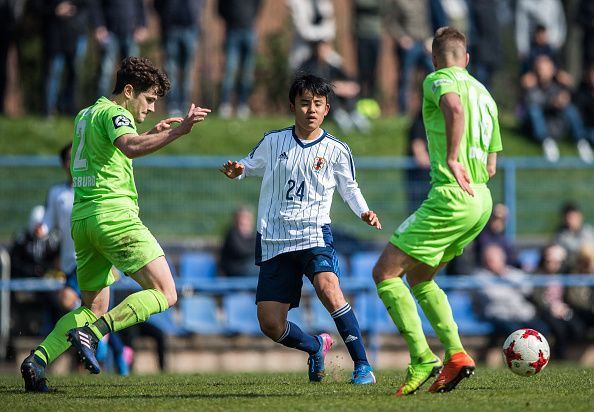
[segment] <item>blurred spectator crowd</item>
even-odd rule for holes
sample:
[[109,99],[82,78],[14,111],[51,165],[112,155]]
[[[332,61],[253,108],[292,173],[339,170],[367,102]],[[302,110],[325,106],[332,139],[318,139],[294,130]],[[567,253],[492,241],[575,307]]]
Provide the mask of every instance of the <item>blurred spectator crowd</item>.
[[[173,87],[167,98],[166,111],[177,116],[196,95],[197,79],[203,79],[207,65],[203,60],[215,58],[214,52],[199,60],[198,56],[215,24],[224,27],[223,39],[218,46],[223,60],[221,73],[212,84],[202,84],[201,101],[216,107],[220,117],[246,119],[252,114],[257,62],[263,53],[272,53],[266,43],[287,33],[291,41],[282,51],[287,64],[274,64],[288,73],[277,73],[280,82],[298,71],[313,72],[333,80],[336,86],[331,116],[341,130],[347,132],[355,128],[364,134],[371,131],[370,120],[378,116],[387,96],[394,96],[394,105],[399,115],[415,115],[419,106],[419,83],[425,74],[433,70],[430,52],[431,37],[437,26],[452,25],[466,33],[471,56],[469,71],[489,89],[493,89],[498,71],[518,71],[509,77],[516,83],[517,99],[515,112],[529,135],[540,144],[547,159],[555,163],[559,158],[558,140],[567,135],[573,140],[583,161],[593,163],[594,116],[594,3],[589,0],[298,0],[284,0],[284,5],[268,0],[0,0],[0,113],[5,111],[9,61],[29,76],[32,70],[41,76],[42,87],[35,89],[21,87],[32,78],[20,78],[21,93],[38,95],[23,98],[42,102],[39,109],[45,117],[60,114],[71,115],[100,96],[109,94],[114,68],[122,57],[146,53],[152,43],[160,50],[149,55],[158,58],[171,79]],[[392,86],[380,81],[385,76],[380,65],[382,54],[389,54],[395,62]],[[286,20],[272,36],[263,37],[260,33],[280,8]],[[35,58],[25,35],[29,30],[41,36],[40,59]],[[349,23],[348,42],[337,36],[339,28]],[[343,56],[351,47],[354,56],[350,65]],[[15,44],[17,58],[11,60],[9,51]],[[262,82],[257,87],[272,88],[270,83]]]

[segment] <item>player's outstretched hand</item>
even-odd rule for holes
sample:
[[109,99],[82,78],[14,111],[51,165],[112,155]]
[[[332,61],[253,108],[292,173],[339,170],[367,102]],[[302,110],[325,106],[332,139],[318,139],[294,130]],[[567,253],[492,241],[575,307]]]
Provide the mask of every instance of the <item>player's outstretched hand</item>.
[[244,173],[245,167],[244,165],[236,161],[232,161],[230,160],[223,164],[221,169],[218,169],[224,174],[231,179],[234,179]]
[[383,229],[382,228],[381,223],[375,212],[370,210],[361,214],[361,219],[366,223],[371,226],[375,227],[379,230]]
[[211,111],[210,109],[196,106],[192,103],[185,118],[181,122],[178,128],[181,128],[182,133],[188,133],[191,131],[194,124],[203,121]]
[[462,189],[472,196],[474,196],[474,192],[470,186],[470,180],[469,176],[467,172],[462,164],[456,161],[448,161],[448,165],[450,169],[456,180]]
[[184,120],[183,119],[182,117],[173,117],[165,119],[162,120],[153,127],[149,133],[152,134],[159,133],[165,130],[170,129],[173,123],[180,123]]

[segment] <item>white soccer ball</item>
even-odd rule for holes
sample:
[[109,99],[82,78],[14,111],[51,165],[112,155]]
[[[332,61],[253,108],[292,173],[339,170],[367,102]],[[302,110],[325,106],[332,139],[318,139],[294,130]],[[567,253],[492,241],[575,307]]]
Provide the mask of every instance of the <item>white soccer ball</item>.
[[550,349],[547,341],[543,335],[536,330],[527,328],[525,329],[520,329],[510,334],[503,344],[503,359],[507,366],[512,372],[521,376],[531,376],[541,372],[548,363],[550,358]]

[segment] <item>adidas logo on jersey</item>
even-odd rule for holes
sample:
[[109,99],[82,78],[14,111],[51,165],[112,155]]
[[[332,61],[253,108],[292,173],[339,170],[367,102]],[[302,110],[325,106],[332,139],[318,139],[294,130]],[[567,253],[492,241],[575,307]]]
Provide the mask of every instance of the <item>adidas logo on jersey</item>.
[[288,154],[287,156],[286,152],[282,152],[284,153],[281,153],[278,159],[283,160],[288,160]]
[[331,265],[327,260],[323,260],[320,264],[322,266],[332,267],[331,266]]
[[352,335],[348,335],[346,339],[344,340],[345,344],[348,343],[352,342],[358,339],[358,338]]

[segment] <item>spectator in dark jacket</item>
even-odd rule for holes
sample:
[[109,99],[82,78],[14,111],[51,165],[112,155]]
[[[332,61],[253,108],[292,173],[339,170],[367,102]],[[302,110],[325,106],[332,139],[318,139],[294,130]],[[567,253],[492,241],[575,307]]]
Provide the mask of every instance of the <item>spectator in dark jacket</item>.
[[567,82],[558,75],[554,62],[545,53],[535,58],[532,71],[523,76],[522,82],[524,102],[527,112],[527,119],[533,139],[542,144],[544,153],[547,159],[553,162],[558,160],[559,154],[557,144],[553,138],[563,135],[567,129],[577,145],[579,154],[583,161],[591,163],[594,159],[580,113],[572,101],[572,97]]
[[377,78],[377,67],[381,42],[381,31],[380,0],[354,0],[353,7],[354,33],[357,51],[357,66],[358,82],[361,87],[361,98],[377,98],[376,80]]
[[330,115],[339,128],[344,132],[350,132],[354,126],[361,132],[365,133],[369,132],[370,125],[367,119],[356,110],[356,103],[360,90],[359,84],[348,76],[341,66],[334,63],[332,56],[336,54],[329,42],[322,41],[313,43],[311,47],[313,52],[311,57],[307,59],[299,69],[299,71],[315,75],[328,80],[333,84],[333,92],[330,103],[331,108]]
[[561,212],[561,223],[555,234],[554,242],[564,248],[568,254],[568,264],[572,266],[575,264],[575,258],[580,248],[588,244],[594,244],[594,227],[590,224],[584,221],[583,213],[578,204],[572,202],[568,202],[563,205]]
[[594,60],[586,69],[583,74],[582,82],[578,88],[575,97],[575,103],[579,110],[583,120],[587,135],[590,141],[594,143]]
[[111,93],[112,75],[117,62],[126,57],[138,55],[138,44],[145,40],[147,36],[144,0],[92,0],[91,17],[91,22],[95,32],[95,38],[99,44],[101,54],[100,71],[98,83],[98,96],[107,96]]
[[430,163],[426,131],[423,122],[422,112],[419,110],[413,119],[413,121],[408,131],[408,151],[407,155],[414,161],[414,166],[406,170],[407,206],[409,214],[412,214],[421,204],[426,199],[430,189]]
[[398,111],[404,115],[408,112],[412,92],[415,88],[413,84],[416,77],[415,74],[420,68],[425,74],[434,70],[428,45],[428,41],[433,36],[430,20],[430,6],[428,1],[390,0],[384,0],[381,11],[385,29],[395,42],[398,61]]
[[200,21],[204,4],[202,0],[155,0],[154,6],[160,18],[161,32],[161,38],[166,57],[165,62],[165,68],[171,83],[171,88],[168,94],[168,110],[172,118],[181,115],[189,106],[193,89],[194,60],[199,43]]
[[235,83],[237,78],[239,83],[237,116],[243,119],[249,118],[251,112],[248,103],[253,87],[257,40],[255,26],[256,18],[260,9],[261,0],[218,0],[218,11],[225,24],[225,62],[224,75],[222,85],[219,112],[220,117],[229,118],[233,113],[232,98]]
[[584,68],[594,63],[594,2],[591,0],[581,0],[577,15],[578,24],[582,27],[582,62]]
[[[59,111],[70,115],[75,114],[78,106],[75,101],[78,89],[78,75],[87,47],[86,29],[88,25],[89,0],[45,0],[42,7],[43,19],[43,26],[44,77],[45,99],[44,111],[46,116],[50,116]],[[63,85],[61,81],[65,69],[66,75]]]
[[496,0],[476,0],[472,1],[468,1],[470,29],[469,42],[470,53],[472,57],[470,61],[470,70],[473,76],[489,89],[491,88],[491,79],[493,74],[501,62],[502,56],[502,51],[499,33],[498,8],[500,3]]
[[219,267],[220,271],[223,276],[255,276],[259,273],[255,263],[255,253],[256,237],[254,227],[254,214],[249,208],[243,207],[239,207],[234,213],[232,226],[227,231],[221,251]]
[[43,219],[46,209],[42,206],[36,206],[31,211],[27,230],[17,233],[9,251],[11,259],[11,275],[13,278],[32,277],[42,277],[49,271],[56,268],[59,249],[59,238],[56,233],[52,232],[48,233],[43,223]]
[[518,267],[517,254],[513,245],[508,239],[505,234],[508,212],[508,208],[503,204],[499,203],[494,206],[491,216],[487,224],[475,241],[476,245],[477,263],[480,263],[480,256],[482,256],[482,251],[490,244],[497,244],[505,251],[506,257],[506,265]]

